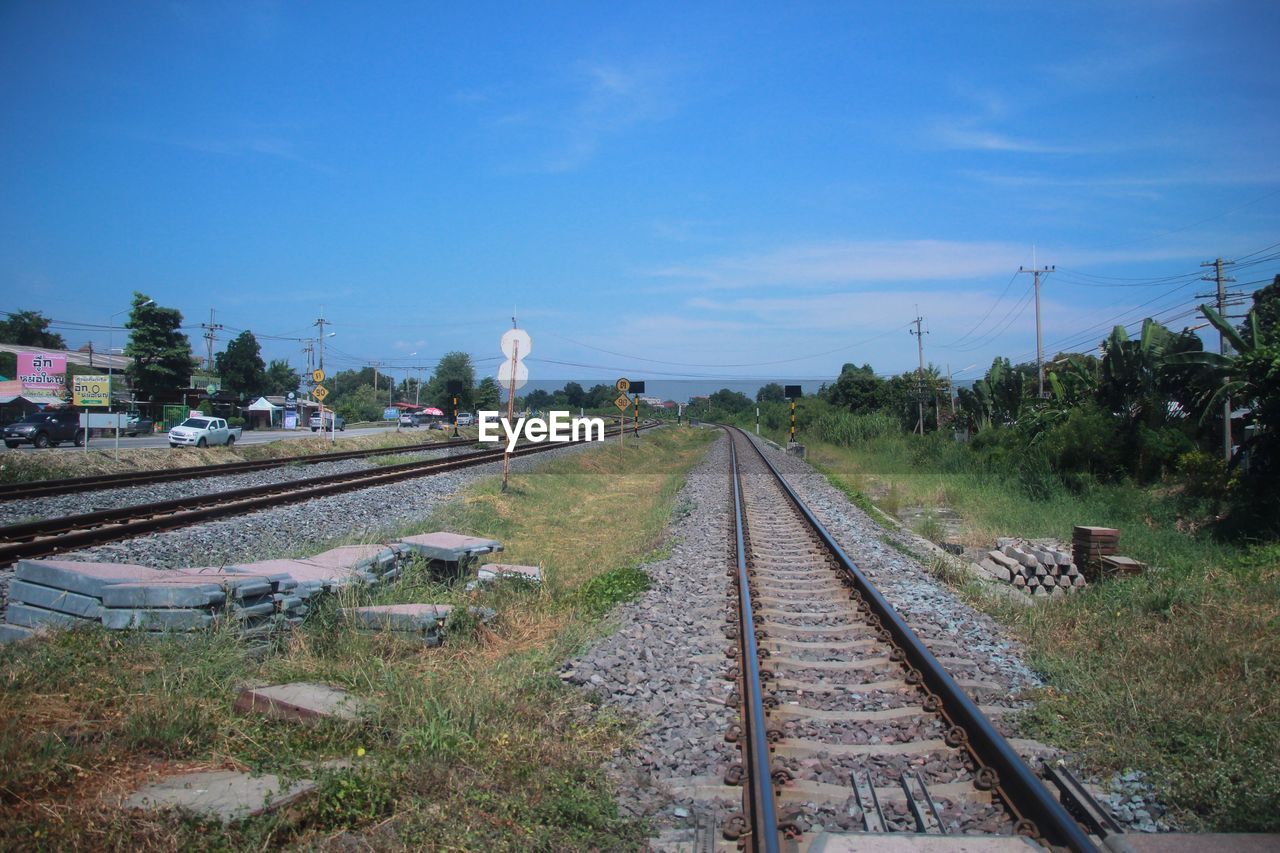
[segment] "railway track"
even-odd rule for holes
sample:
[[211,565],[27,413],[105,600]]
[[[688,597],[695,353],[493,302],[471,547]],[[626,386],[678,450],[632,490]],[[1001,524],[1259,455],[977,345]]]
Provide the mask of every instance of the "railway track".
[[111,488],[121,488],[154,483],[232,475],[298,464],[307,465],[363,458],[470,446],[479,442],[475,439],[460,439],[441,442],[432,442],[394,447],[313,454],[291,457],[176,468],[153,471],[128,472],[15,483],[0,484],[0,500],[20,500]]
[[746,849],[769,851],[806,846],[805,825],[835,823],[834,815],[859,818],[863,831],[1021,835],[1055,849],[1096,850],[1090,839],[920,639],[847,556],[778,471],[743,432],[730,428],[732,554],[725,627],[736,690],[729,698],[741,716],[725,737],[737,746],[738,762],[727,769],[725,783],[742,786],[742,809],[722,824],[723,837]]
[[[491,463],[503,459],[502,447],[441,459],[419,460],[372,470],[341,473],[279,483],[105,510],[0,527],[0,566],[8,566],[20,559],[37,558],[205,522],[211,520],[350,491],[365,489],[409,479]],[[513,459],[587,442],[523,444],[511,452]],[[642,423],[641,430],[657,426],[656,420]],[[617,428],[606,431],[606,436],[617,436]]]

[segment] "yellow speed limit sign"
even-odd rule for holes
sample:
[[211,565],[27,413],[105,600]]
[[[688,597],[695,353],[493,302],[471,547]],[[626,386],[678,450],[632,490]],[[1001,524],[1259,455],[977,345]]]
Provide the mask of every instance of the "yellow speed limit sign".
[[631,404],[630,400],[625,395],[621,395],[615,399],[615,406],[621,410],[625,411]]
[[617,380],[615,386],[618,391],[624,394],[630,389],[631,383],[626,377]]
[[325,374],[323,370],[319,369],[314,369],[311,375],[313,382],[317,383],[321,383],[325,378]]
[[322,402],[327,396],[329,392],[323,385],[316,385],[312,391],[312,396],[317,400]]

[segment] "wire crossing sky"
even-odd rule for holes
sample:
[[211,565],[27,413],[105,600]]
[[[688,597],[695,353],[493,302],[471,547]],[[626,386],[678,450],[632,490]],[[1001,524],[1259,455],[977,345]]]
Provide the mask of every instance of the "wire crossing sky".
[[418,4],[143,2],[104,4],[11,0],[0,7],[0,281],[4,311],[42,310],[73,345],[106,346],[108,320],[139,291],[183,312],[195,348],[214,308],[221,347],[243,328],[259,335],[265,355],[302,365],[302,348],[322,313],[336,334],[325,350],[337,368],[375,361],[400,374],[455,349],[475,353],[483,375],[514,310],[539,347],[528,363],[533,379],[639,377],[830,377],[846,362],[869,362],[882,374],[915,368],[911,319],[924,316],[926,360],[945,366],[988,365],[994,355],[1035,358],[1030,279],[1019,266],[1055,265],[1042,290],[1046,352],[1093,349],[1114,325],[1153,316],[1176,328],[1196,324],[1205,260],[1234,258],[1235,287],[1248,293],[1280,272],[1280,6],[1270,2],[990,3]]

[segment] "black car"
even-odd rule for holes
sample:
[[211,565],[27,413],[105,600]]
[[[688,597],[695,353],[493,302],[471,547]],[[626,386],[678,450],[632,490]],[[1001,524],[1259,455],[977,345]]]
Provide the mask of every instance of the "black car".
[[17,422],[6,426],[3,431],[3,438],[6,446],[12,450],[22,443],[30,443],[39,448],[55,446],[63,442],[71,441],[77,446],[82,446],[84,442],[84,431],[80,426],[80,416],[78,412],[67,410],[48,410],[29,414]]

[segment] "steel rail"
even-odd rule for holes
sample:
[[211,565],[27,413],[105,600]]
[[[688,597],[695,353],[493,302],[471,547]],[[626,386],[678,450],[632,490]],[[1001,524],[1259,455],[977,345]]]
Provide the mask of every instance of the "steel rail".
[[230,475],[297,464],[315,464],[376,456],[454,448],[477,444],[477,439],[460,439],[395,447],[313,454],[290,457],[174,468],[155,471],[138,471],[0,484],[0,500],[19,500],[107,488],[119,488],[161,482]]
[[730,464],[734,506],[739,623],[740,674],[742,686],[742,747],[744,776],[743,809],[748,829],[746,838],[748,849],[775,853],[781,849],[775,798],[769,763],[770,754],[767,729],[767,718],[764,711],[759,661],[746,558],[746,520],[735,443],[730,441]]
[[[208,520],[311,499],[494,462],[502,458],[504,449],[497,448],[450,458],[411,462],[372,471],[349,472],[275,484],[269,487],[252,487],[77,515],[56,519],[0,527],[0,566],[10,565],[18,559],[48,556],[61,552],[195,524]],[[527,444],[517,447],[510,455],[518,457],[585,443],[585,439],[574,442]],[[648,422],[642,428],[657,426],[656,422]]]
[[1018,829],[1049,844],[1081,853],[1094,853],[1097,847],[963,690],[879,591],[848,556],[776,467],[743,430],[730,427],[751,445],[796,508],[823,542],[870,610],[904,653],[906,660],[923,685],[940,699],[942,716],[965,733],[963,744],[977,761],[994,773],[994,778],[988,776],[992,789],[998,793],[1019,821]]

